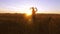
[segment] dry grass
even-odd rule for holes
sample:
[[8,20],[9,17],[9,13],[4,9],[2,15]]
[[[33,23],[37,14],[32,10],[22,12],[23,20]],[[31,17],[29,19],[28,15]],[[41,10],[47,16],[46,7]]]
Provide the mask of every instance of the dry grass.
[[[29,25],[28,24],[27,22],[29,21],[23,16],[26,16],[23,14],[0,14],[0,34],[60,34],[60,15],[58,14],[37,14],[36,16],[36,20],[32,22],[34,23]],[[29,22],[29,23],[30,23],[31,22]]]

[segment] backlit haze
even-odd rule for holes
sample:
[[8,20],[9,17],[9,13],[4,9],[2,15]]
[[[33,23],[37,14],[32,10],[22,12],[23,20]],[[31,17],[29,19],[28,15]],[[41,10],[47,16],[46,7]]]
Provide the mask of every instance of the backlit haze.
[[60,0],[0,0],[0,13],[30,13],[31,9],[30,11],[30,7],[37,7],[38,10],[37,13],[55,13],[60,14]]

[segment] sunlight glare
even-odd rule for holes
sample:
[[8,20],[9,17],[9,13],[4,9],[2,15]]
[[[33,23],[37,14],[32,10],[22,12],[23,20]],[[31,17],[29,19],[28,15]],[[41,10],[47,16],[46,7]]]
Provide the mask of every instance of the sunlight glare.
[[28,10],[25,12],[27,16],[33,15],[32,14],[31,10]]

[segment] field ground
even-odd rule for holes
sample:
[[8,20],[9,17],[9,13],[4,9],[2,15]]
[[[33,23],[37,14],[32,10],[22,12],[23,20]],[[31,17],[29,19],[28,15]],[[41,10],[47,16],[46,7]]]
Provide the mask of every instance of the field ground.
[[32,21],[31,15],[30,17],[26,17],[25,14],[0,14],[0,34],[60,34],[60,14],[36,14],[36,17],[35,21]]

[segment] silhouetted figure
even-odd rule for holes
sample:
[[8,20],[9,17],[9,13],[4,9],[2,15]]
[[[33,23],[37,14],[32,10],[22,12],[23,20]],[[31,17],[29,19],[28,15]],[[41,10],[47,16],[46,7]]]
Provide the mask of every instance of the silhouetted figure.
[[38,8],[31,7],[32,11],[32,20],[35,21],[35,17],[37,9]]

